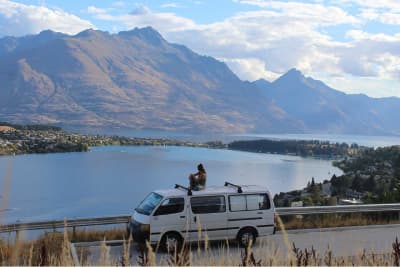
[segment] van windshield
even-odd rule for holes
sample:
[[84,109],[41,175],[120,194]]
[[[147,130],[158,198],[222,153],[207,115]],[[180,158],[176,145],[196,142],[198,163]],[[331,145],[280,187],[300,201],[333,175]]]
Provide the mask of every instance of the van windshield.
[[158,194],[153,192],[152,192],[143,200],[135,210],[139,213],[146,215],[150,215],[155,208],[161,201],[163,198],[164,197]]

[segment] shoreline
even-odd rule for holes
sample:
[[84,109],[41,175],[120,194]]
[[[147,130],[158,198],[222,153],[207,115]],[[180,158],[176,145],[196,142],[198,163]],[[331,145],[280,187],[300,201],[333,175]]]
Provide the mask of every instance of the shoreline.
[[177,140],[166,138],[130,137],[114,135],[101,135],[74,133],[65,131],[60,128],[51,126],[34,125],[28,126],[14,125],[8,126],[0,131],[0,156],[27,154],[59,153],[72,152],[86,152],[92,147],[113,145],[128,146],[177,146],[196,147],[216,149],[225,149],[235,151],[240,151],[254,153],[275,154],[327,160],[338,160],[348,157],[352,157],[369,148],[355,144],[349,145],[346,143],[333,143],[328,141],[314,140],[280,140],[268,139],[235,141],[227,143],[218,140],[214,141],[202,142]]

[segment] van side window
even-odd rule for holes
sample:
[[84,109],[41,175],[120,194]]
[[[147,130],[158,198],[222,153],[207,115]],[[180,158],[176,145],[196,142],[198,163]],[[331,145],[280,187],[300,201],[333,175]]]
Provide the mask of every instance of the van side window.
[[270,205],[270,200],[267,194],[250,194],[246,195],[237,195],[229,196],[229,199],[230,211],[246,211],[257,210],[270,209],[271,203]]
[[179,213],[183,211],[184,209],[184,198],[171,198],[164,200],[155,212],[154,215],[154,216],[171,214]]
[[192,211],[194,214],[215,213],[221,213],[226,211],[225,198],[224,196],[208,196],[206,197],[192,197],[191,200],[191,207]]
[[236,196],[229,196],[230,211],[245,211],[246,209],[246,196],[244,195],[238,195]]

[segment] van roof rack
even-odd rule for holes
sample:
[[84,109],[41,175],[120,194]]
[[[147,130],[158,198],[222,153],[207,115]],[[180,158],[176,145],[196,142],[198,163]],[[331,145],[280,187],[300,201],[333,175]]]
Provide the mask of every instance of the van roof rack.
[[182,189],[186,190],[189,197],[190,196],[192,195],[192,190],[190,188],[177,184],[175,184],[175,189],[181,188]]
[[229,182],[225,182],[224,186],[232,186],[237,188],[237,192],[239,193],[243,193],[242,187],[238,185],[233,184]]

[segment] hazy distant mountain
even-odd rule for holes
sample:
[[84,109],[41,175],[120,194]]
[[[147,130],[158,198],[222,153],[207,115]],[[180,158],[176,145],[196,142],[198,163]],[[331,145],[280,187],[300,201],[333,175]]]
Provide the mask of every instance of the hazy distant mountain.
[[240,80],[225,64],[210,57],[198,55],[184,46],[169,43],[155,30],[149,27],[115,34],[92,30],[87,30],[74,36],[68,36],[48,31],[36,35],[19,38],[7,37],[0,40],[0,121],[7,121],[15,123],[42,123],[79,126],[115,126],[154,129],[205,132],[296,132],[304,130],[301,122],[291,118],[283,109],[269,101],[255,85]]
[[320,81],[304,77],[302,73],[296,69],[292,69],[272,83],[262,80],[254,82],[274,104],[280,107],[289,115],[293,118],[302,121],[307,132],[332,133],[367,134],[400,134],[400,120],[398,116],[400,113],[400,99],[395,97],[374,99],[362,94],[348,94],[332,89]]

